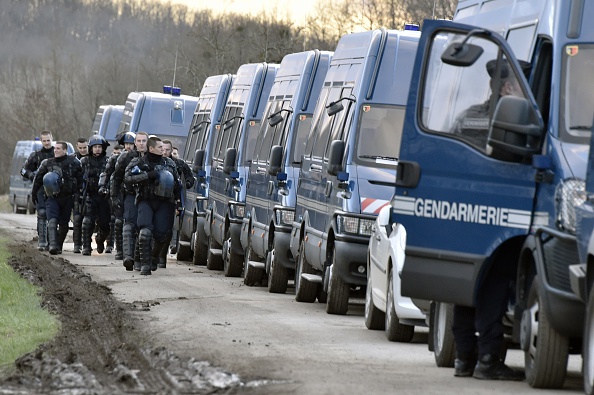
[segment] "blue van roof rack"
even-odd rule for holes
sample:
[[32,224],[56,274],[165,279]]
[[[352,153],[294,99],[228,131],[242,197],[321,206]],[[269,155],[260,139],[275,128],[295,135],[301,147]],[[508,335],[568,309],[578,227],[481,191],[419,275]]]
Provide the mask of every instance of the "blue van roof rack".
[[406,23],[404,29],[406,31],[420,31],[420,27],[418,24]]

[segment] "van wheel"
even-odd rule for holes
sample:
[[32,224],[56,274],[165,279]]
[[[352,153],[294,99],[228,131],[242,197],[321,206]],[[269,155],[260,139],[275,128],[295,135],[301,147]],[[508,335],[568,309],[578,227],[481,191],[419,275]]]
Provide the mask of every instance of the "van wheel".
[[288,285],[288,269],[280,264],[275,258],[274,250],[268,253],[267,259],[270,259],[270,262],[268,274],[268,291],[271,293],[286,293]]
[[313,268],[306,260],[304,254],[304,246],[303,241],[300,241],[299,254],[297,258],[297,265],[295,277],[295,285],[296,291],[295,300],[299,302],[313,303],[316,299],[319,284],[310,282],[300,277],[302,273],[314,274]]
[[583,372],[584,390],[586,395],[594,395],[594,292],[590,292],[590,295],[587,308],[584,334],[583,339]]
[[[192,260],[192,252],[191,247],[178,242],[177,249],[176,259],[179,261],[188,261]],[[179,240],[182,241],[190,241],[181,233],[181,229],[178,234],[179,236]]]
[[225,277],[240,277],[243,273],[243,256],[236,254],[232,252],[231,238],[228,231],[227,234],[227,238],[223,245],[223,251],[224,273]]
[[529,292],[527,307],[523,314],[521,328],[522,345],[525,353],[525,371],[528,384],[534,388],[561,388],[565,380],[569,350],[569,338],[558,333],[552,328],[544,311],[541,307],[543,303],[537,279],[535,278]]
[[223,270],[223,260],[221,254],[213,253],[213,250],[221,251],[221,246],[215,241],[211,232],[210,236],[208,236],[207,264],[206,265],[209,270]]
[[392,270],[388,271],[389,281],[386,301],[385,328],[386,335],[389,341],[404,342],[410,342],[414,335],[414,326],[401,324],[395,310],[394,300],[393,279]]
[[206,265],[207,261],[208,250],[208,246],[200,241],[198,236],[198,232],[195,232],[193,236],[194,236],[194,245],[193,264],[202,266]]
[[263,261],[253,252],[251,245],[251,238],[248,234],[248,245],[246,251],[245,251],[243,267],[244,284],[248,286],[252,286],[260,284],[265,274],[264,270],[251,266],[248,264],[250,260],[259,262]]
[[349,284],[345,283],[338,275],[337,271],[332,269],[336,268],[336,254],[334,249],[332,259],[332,263],[329,270],[330,276],[328,286],[328,293],[326,305],[326,312],[329,314],[345,315],[348,310],[348,305],[350,289]]
[[380,310],[374,305],[373,298],[373,292],[372,281],[369,269],[368,271],[367,285],[366,289],[365,304],[364,314],[366,327],[371,330],[381,330],[385,329],[385,313]]
[[27,206],[26,211],[27,213],[32,215],[36,213],[36,206],[34,205],[30,196],[28,196],[27,201]]
[[435,362],[438,367],[453,367],[455,358],[455,347],[453,335],[451,328],[453,319],[453,305],[440,302],[436,302],[435,306],[432,331]]

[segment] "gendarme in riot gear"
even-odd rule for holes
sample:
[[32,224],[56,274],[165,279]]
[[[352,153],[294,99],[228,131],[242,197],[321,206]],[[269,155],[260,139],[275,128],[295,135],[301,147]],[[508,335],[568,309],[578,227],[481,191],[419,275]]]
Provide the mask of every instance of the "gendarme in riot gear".
[[55,171],[48,172],[43,178],[43,182],[44,192],[47,197],[54,197],[58,195],[60,191],[60,187],[62,183],[62,176]]

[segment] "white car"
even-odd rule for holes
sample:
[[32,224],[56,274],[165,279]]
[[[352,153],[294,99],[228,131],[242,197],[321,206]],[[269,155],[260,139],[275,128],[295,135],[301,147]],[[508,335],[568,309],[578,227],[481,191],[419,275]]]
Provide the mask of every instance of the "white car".
[[426,326],[426,316],[413,302],[410,298],[401,296],[401,286],[400,273],[404,264],[406,241],[406,229],[401,224],[390,222],[391,206],[389,205],[381,210],[376,220],[369,244],[367,264],[367,284],[365,304],[365,324],[367,328],[376,330],[385,329],[387,338],[391,341],[408,342],[412,340],[415,325]]

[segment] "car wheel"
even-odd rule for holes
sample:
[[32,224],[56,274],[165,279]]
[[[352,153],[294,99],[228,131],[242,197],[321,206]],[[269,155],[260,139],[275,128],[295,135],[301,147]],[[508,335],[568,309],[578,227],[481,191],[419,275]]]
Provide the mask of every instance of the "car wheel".
[[527,307],[522,316],[522,343],[525,355],[525,371],[528,384],[535,388],[561,388],[565,380],[569,350],[569,339],[554,330],[542,308],[543,302],[537,279],[535,278],[529,292]]
[[220,254],[213,253],[213,250],[221,250],[221,246],[214,240],[212,232],[208,238],[207,262],[207,265],[206,265],[209,270],[223,270],[223,262],[222,255]]
[[594,292],[590,292],[589,300],[587,305],[587,309],[585,323],[585,327],[583,339],[583,371],[584,391],[586,395],[594,395]]
[[223,251],[224,273],[225,277],[240,277],[243,273],[243,256],[232,252],[231,238],[228,231],[227,233],[227,237],[223,245]]
[[455,345],[452,331],[453,311],[453,305],[440,302],[436,302],[434,313],[432,333],[433,339],[435,363],[439,367],[453,367],[455,358]]
[[194,245],[193,264],[202,266],[206,265],[207,261],[208,249],[206,245],[200,241],[198,236],[198,232],[195,232],[193,239]]
[[295,285],[296,291],[295,300],[299,302],[313,303],[316,300],[319,284],[310,282],[302,278],[300,274],[304,273],[313,274],[314,271],[311,265],[306,261],[304,253],[304,245],[302,240],[299,247],[299,253],[297,259],[297,265],[295,279]]
[[333,250],[332,263],[329,272],[330,276],[328,286],[326,308],[326,312],[329,314],[345,315],[348,310],[348,305],[350,290],[350,286],[341,279],[338,275],[336,268],[336,254]]
[[263,260],[255,255],[252,249],[251,244],[251,239],[248,235],[248,245],[246,251],[245,251],[243,267],[244,284],[248,286],[253,286],[261,283],[265,273],[263,269],[253,267],[248,264],[249,260],[254,261],[260,262]]
[[286,293],[288,285],[288,269],[280,264],[275,258],[274,249],[268,253],[267,259],[270,259],[270,267],[268,273],[268,291],[271,293]]
[[414,326],[401,324],[395,310],[394,297],[394,290],[392,270],[391,269],[388,273],[388,289],[386,301],[385,328],[386,335],[389,341],[404,342],[410,342],[414,335]]
[[[178,242],[177,249],[176,259],[179,261],[188,261],[192,260],[192,252],[191,247]],[[189,241],[180,231],[178,235],[179,235],[179,239],[182,241]]]
[[366,327],[371,330],[383,330],[385,327],[385,313],[380,310],[374,305],[373,298],[373,291],[371,275],[370,271],[368,270],[368,274],[366,291],[365,302],[365,311],[364,309],[365,323]]

